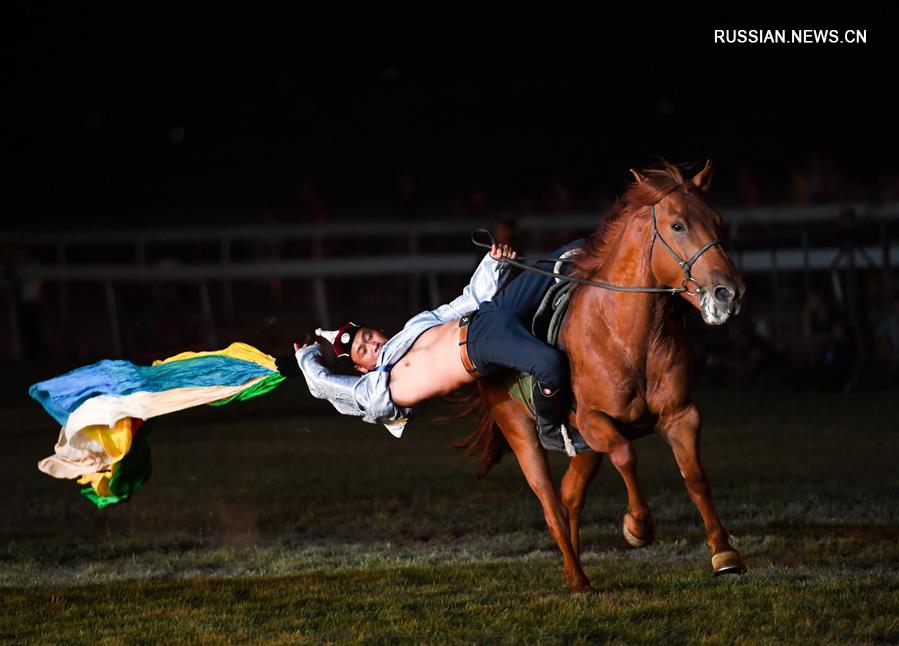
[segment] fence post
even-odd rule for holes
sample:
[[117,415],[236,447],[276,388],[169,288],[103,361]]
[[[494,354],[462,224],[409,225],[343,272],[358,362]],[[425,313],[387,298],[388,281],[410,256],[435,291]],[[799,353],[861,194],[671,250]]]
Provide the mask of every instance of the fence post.
[[435,272],[429,272],[427,276],[430,302],[432,309],[438,308],[441,304],[437,276]]
[[223,268],[222,289],[223,307],[225,318],[229,321],[233,319],[233,298],[232,283],[228,271],[230,267],[231,256],[230,253],[231,239],[224,236],[221,240],[220,255]]
[[135,251],[136,255],[136,262],[139,267],[144,267],[146,264],[146,238],[143,236],[139,236],[136,241],[136,247]]
[[21,332],[19,324],[18,297],[19,284],[17,280],[11,280],[4,283],[7,292],[9,317],[10,343],[10,348],[12,356],[15,360],[19,360],[23,359],[23,346],[21,338]]
[[884,313],[890,310],[893,297],[891,254],[890,242],[888,237],[887,224],[886,220],[881,220],[880,225],[880,233],[882,253],[882,288]]
[[114,354],[118,357],[122,357],[124,353],[118,317],[116,300],[113,283],[108,279],[104,281],[105,292],[110,325],[110,329]]
[[[328,308],[326,289],[323,276],[317,274],[313,280],[313,287],[317,318],[319,326],[326,329],[330,324],[330,318]],[[323,254],[323,242],[321,232],[316,232],[313,241],[313,255],[315,259],[320,260]]]
[[805,224],[802,224],[801,243],[803,258],[803,275],[805,295],[806,301],[808,301],[811,295],[810,257],[809,244],[809,237],[807,228]]
[[[65,322],[68,318],[67,280],[64,277],[60,279],[58,295],[58,304],[60,312],[60,319]],[[63,272],[67,263],[66,244],[65,240],[61,239],[57,245],[57,264]]]
[[861,328],[861,318],[860,311],[858,277],[856,265],[856,248],[855,239],[858,231],[853,218],[851,226],[846,228],[845,236],[847,240],[847,265],[846,269],[847,279],[847,301],[849,313],[849,319],[856,345],[856,354],[852,371],[843,387],[844,392],[848,392],[854,387],[861,369],[866,360],[864,340]]
[[199,288],[201,305],[201,309],[206,329],[206,341],[207,347],[212,348],[216,346],[217,342],[210,296],[208,285],[208,281],[204,280],[199,283]]
[[781,307],[779,295],[779,281],[778,264],[776,242],[773,242],[770,254],[771,260],[771,277],[774,323],[772,327],[774,337],[778,350],[782,349],[781,346],[782,338]]
[[[409,297],[410,311],[419,311],[419,306],[420,274],[416,271],[409,274]],[[419,253],[419,242],[417,233],[413,230],[409,235],[409,254],[415,256]]]

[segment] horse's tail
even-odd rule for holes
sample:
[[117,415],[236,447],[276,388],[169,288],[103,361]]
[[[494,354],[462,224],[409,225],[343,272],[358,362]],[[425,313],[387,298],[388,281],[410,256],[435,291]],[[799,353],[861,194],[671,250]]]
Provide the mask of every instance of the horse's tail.
[[455,392],[443,398],[453,412],[449,416],[434,419],[435,425],[441,425],[447,422],[479,414],[479,419],[472,433],[453,442],[453,446],[464,450],[465,455],[476,459],[478,463],[476,474],[478,478],[483,478],[510,448],[499,428],[489,408],[482,397],[481,389],[477,384],[465,385]]

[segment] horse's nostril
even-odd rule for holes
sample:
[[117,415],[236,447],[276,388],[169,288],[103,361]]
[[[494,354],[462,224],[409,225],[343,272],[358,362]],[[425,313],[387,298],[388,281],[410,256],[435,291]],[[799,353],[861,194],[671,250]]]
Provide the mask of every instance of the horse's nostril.
[[729,305],[733,300],[735,295],[733,290],[731,288],[723,286],[717,286],[714,291],[714,295],[715,299],[725,305]]

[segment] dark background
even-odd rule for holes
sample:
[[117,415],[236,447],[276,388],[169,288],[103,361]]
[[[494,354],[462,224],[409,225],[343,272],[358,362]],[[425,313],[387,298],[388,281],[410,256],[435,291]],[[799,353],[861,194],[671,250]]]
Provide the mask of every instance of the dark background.
[[[208,272],[200,282],[125,281],[135,266],[275,263],[392,254],[476,253],[463,232],[415,236],[324,233],[328,226],[350,222],[470,222],[506,233],[521,252],[546,251],[588,233],[631,178],[628,168],[656,165],[659,157],[700,167],[709,158],[716,164],[710,202],[725,216],[724,243],[732,254],[829,249],[835,264],[789,270],[772,266],[745,276],[750,296],[742,316],[724,329],[709,329],[687,306],[674,313],[692,336],[700,379],[717,384],[730,374],[740,383],[845,388],[899,380],[899,294],[895,255],[889,263],[866,262],[898,240],[899,168],[896,158],[898,100],[893,67],[897,52],[883,17],[841,15],[731,21],[711,19],[693,8],[665,17],[637,6],[638,15],[535,16],[522,25],[508,17],[478,24],[441,22],[348,24],[310,14],[171,10],[154,6],[153,11],[75,14],[68,10],[19,8],[9,22],[0,113],[7,163],[0,177],[0,208],[8,243],[0,239],[0,280],[7,294],[0,306],[0,353],[35,362],[55,358],[69,365],[117,355],[141,362],[238,338],[276,353],[317,326],[332,328],[361,315],[388,330],[399,329],[410,313],[460,293],[468,275],[441,275],[435,290],[421,275],[350,276],[224,280]],[[714,29],[865,29],[865,44],[714,44]],[[109,279],[77,282],[69,269],[83,265],[108,267]],[[587,215],[579,229],[552,221],[556,215]],[[142,235],[169,232],[167,240],[142,244]],[[261,235],[228,238],[235,225]],[[207,240],[182,235],[184,227],[201,228]],[[58,273],[44,280],[30,272],[49,267]],[[117,243],[99,239],[128,228]],[[283,233],[294,225],[312,235]],[[757,206],[759,218],[738,218]]]
[[[585,17],[527,25],[342,25],[285,15],[225,25],[180,14],[70,17],[49,11],[20,15],[12,24],[1,122],[10,163],[3,180],[2,205],[12,225],[82,227],[87,221],[122,221],[127,213],[142,213],[156,223],[187,214],[192,222],[218,222],[232,213],[257,209],[291,209],[311,185],[332,210],[394,209],[402,179],[414,182],[417,207],[439,209],[478,190],[495,206],[538,202],[552,184],[563,180],[577,205],[592,205],[598,193],[619,192],[629,167],[649,164],[659,155],[675,161],[716,160],[718,200],[735,192],[738,173],[746,168],[773,202],[785,193],[790,168],[817,156],[836,168],[854,193],[874,197],[896,177],[895,148],[899,102],[890,66],[895,54],[881,20],[843,16],[841,20],[763,21],[753,24],[700,21],[686,15],[659,24]],[[867,30],[868,44],[714,45],[713,28],[858,28]]]

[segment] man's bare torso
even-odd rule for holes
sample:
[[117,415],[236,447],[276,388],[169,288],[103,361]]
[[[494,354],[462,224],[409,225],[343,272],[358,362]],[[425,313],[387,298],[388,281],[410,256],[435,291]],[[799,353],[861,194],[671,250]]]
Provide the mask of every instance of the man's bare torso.
[[391,369],[389,387],[392,399],[397,406],[411,407],[431,397],[449,394],[464,384],[474,381],[462,364],[459,346],[459,321],[455,320],[428,329],[419,336],[408,351]]

